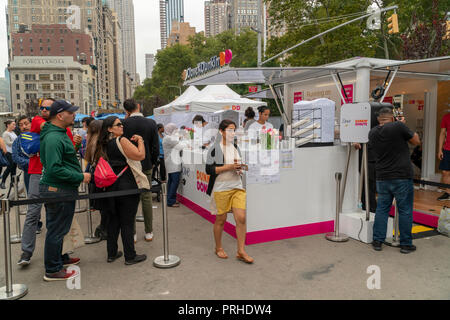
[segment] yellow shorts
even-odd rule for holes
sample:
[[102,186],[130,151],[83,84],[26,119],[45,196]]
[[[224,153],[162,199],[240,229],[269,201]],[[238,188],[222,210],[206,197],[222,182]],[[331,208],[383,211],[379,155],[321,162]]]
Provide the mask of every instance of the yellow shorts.
[[214,192],[214,199],[217,207],[218,215],[222,215],[231,211],[232,208],[246,210],[246,191],[239,189],[232,189],[234,190],[218,192]]

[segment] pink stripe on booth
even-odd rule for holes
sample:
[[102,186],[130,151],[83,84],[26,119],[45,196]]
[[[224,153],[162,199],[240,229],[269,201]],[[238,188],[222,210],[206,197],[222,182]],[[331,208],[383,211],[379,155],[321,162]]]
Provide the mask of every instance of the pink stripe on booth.
[[[325,222],[315,223],[311,224],[294,226],[282,228],[251,232],[247,233],[246,238],[246,244],[249,245],[274,241],[299,237],[321,234],[334,231],[334,221],[327,221]],[[213,215],[207,210],[188,199],[178,194],[177,198],[179,202],[212,223],[215,223],[215,216]],[[234,226],[227,221],[223,230],[235,238],[236,238],[235,226]]]
[[[416,211],[413,211],[413,222],[427,226],[434,228],[438,228],[438,224],[439,216],[437,216]],[[390,212],[390,216],[394,217],[395,215],[395,208],[393,205]]]

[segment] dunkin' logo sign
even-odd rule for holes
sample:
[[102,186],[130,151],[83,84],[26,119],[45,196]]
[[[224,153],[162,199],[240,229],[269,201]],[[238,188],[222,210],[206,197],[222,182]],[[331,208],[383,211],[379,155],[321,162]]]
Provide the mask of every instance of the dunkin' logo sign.
[[217,56],[211,57],[211,59],[206,62],[204,61],[197,64],[197,67],[193,68],[189,68],[183,71],[182,75],[182,79],[186,81],[187,80],[200,76],[209,72],[220,68],[231,63],[233,55],[231,50],[227,50],[222,52]]
[[201,192],[205,193],[207,192],[210,176],[203,172],[197,170],[197,190]]
[[355,120],[355,126],[368,126],[368,120]]

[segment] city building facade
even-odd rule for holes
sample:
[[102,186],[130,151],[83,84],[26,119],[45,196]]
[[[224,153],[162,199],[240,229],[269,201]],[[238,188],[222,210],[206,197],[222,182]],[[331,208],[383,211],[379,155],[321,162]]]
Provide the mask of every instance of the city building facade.
[[174,20],[172,24],[172,29],[169,37],[167,46],[169,47],[174,45],[177,44],[185,45],[189,44],[189,37],[194,36],[196,32],[195,27],[191,27],[189,23],[185,22],[179,22],[175,20]]
[[84,99],[83,94],[87,91],[82,87],[85,85],[89,88],[90,83],[83,83],[83,75],[89,70],[88,66],[84,66],[75,60],[70,56],[15,56],[10,63],[9,69],[11,81],[12,112],[25,113],[27,105],[38,100],[40,97],[50,97],[56,99],[63,99],[71,101],[75,106],[84,106],[85,100],[92,101],[93,97]]
[[251,28],[258,29],[258,0],[232,0],[231,5],[231,15],[232,17],[231,22],[231,26],[235,31],[236,34],[240,34],[243,29]]
[[152,78],[152,73],[154,68],[155,60],[155,55],[153,54],[147,54],[145,55],[146,65],[146,78]]
[[168,44],[168,39],[172,30],[172,26],[175,21],[180,22],[184,22],[184,0],[160,0],[160,22],[161,44],[161,48],[164,49]]
[[228,0],[212,0],[210,1],[205,1],[205,36],[208,37],[215,36],[227,30],[231,29],[231,19],[232,17],[230,4]]

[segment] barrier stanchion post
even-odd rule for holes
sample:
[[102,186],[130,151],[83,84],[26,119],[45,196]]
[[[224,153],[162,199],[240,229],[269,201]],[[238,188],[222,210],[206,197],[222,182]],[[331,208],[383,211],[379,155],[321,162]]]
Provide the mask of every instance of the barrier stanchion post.
[[0,288],[0,300],[12,300],[19,299],[24,296],[28,293],[28,289],[26,285],[20,284],[13,284],[12,277],[12,264],[11,253],[10,230],[9,207],[9,203],[7,199],[3,199],[5,200],[1,200],[1,213],[3,216],[4,242],[5,266],[5,278],[6,286]]
[[167,187],[166,183],[161,184],[162,194],[162,204],[163,224],[163,228],[164,250],[164,256],[157,257],[154,261],[154,266],[160,268],[170,268],[175,267],[179,265],[181,261],[179,257],[169,254],[168,233],[167,207]]
[[[21,229],[20,211],[20,207],[19,206],[15,206],[15,210],[16,230],[16,235],[11,236],[10,242],[14,244],[19,243],[21,243],[22,236]],[[14,196],[14,200],[19,200],[18,193],[18,179],[17,175],[11,177],[11,179],[14,179],[14,191],[15,195]]]
[[92,219],[92,214],[91,210],[90,201],[91,200],[87,199],[87,216],[88,222],[87,220],[88,230],[88,234],[84,239],[85,243],[88,244],[92,244],[97,243],[101,241],[101,238],[97,237],[93,234]]
[[395,213],[393,225],[393,234],[392,241],[390,244],[388,240],[386,243],[387,244],[393,247],[400,247],[399,230],[399,214],[396,200],[394,200]]
[[363,153],[364,169],[364,181],[365,197],[366,217],[366,221],[370,221],[370,210],[369,189],[369,182],[368,171],[369,173],[368,164],[368,143],[365,143],[363,147],[364,149]]
[[340,188],[342,177],[342,173],[339,172],[335,174],[336,184],[336,211],[335,228],[335,232],[326,234],[326,239],[333,242],[345,242],[349,240],[349,238],[347,235],[339,233],[339,220],[341,208],[341,190],[340,192],[341,186]]

